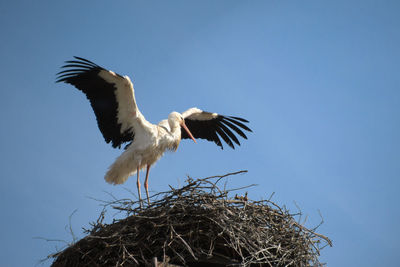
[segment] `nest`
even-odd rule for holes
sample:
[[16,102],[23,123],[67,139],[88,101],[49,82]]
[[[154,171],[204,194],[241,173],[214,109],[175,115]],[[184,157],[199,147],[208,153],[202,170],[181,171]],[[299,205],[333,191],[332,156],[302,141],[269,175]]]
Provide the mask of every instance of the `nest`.
[[[240,172],[194,180],[189,177],[186,185],[179,189],[172,188],[167,192],[159,193],[153,196],[151,204],[144,208],[140,207],[138,201],[126,200],[115,200],[107,203],[97,222],[93,223],[86,237],[53,256],[55,260],[52,266],[174,266],[322,266],[318,259],[320,249],[332,242],[328,238],[316,233],[314,229],[307,229],[296,220],[301,214],[292,214],[269,200],[251,201],[245,196],[230,197],[232,190],[222,189],[220,185],[224,177],[244,172]],[[110,224],[103,224],[105,209],[110,207],[119,211],[127,212],[127,218],[115,220]]]

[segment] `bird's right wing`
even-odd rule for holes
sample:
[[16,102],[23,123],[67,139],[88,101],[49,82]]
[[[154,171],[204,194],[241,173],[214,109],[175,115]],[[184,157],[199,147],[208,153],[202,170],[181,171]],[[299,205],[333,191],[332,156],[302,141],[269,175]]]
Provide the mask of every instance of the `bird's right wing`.
[[[234,146],[233,142],[240,146],[240,142],[233,132],[235,132],[247,140],[247,136],[243,133],[242,129],[251,132],[251,129],[247,127],[244,123],[248,123],[248,121],[242,118],[230,116],[225,116],[215,113],[206,112],[196,108],[192,108],[182,113],[186,125],[195,138],[205,139],[214,142],[223,149],[223,146],[220,137],[234,150]],[[181,138],[186,139],[191,137],[183,130]]]
[[67,64],[63,66],[64,70],[58,73],[57,82],[63,82],[71,84],[84,93],[89,100],[96,116],[98,126],[104,138],[107,143],[111,142],[113,147],[119,147],[126,142],[132,141],[135,133],[135,128],[150,124],[144,118],[137,107],[132,83],[128,76],[122,76],[109,70],[107,70],[88,60],[76,56],[74,60],[66,61]]

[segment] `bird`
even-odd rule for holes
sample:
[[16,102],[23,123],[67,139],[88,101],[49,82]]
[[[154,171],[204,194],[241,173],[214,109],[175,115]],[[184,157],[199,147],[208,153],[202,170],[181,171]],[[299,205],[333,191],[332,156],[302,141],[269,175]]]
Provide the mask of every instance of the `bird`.
[[203,111],[195,107],[181,113],[174,111],[170,113],[167,119],[163,120],[157,124],[153,124],[147,121],[139,109],[136,102],[133,84],[129,76],[124,76],[102,67],[89,60],[75,56],[73,60],[65,61],[61,71],[56,74],[56,83],[64,82],[72,85],[85,94],[90,103],[95,115],[99,129],[103,136],[106,143],[111,143],[113,148],[119,148],[125,144],[124,150],[109,168],[105,175],[105,181],[111,184],[122,184],[131,176],[137,173],[136,183],[140,205],[142,203],[139,174],[140,170],[146,168],[146,174],[144,184],[148,204],[150,204],[148,185],[150,167],[167,151],[176,151],[182,139],[191,139],[196,143],[196,138],[213,142],[223,150],[222,140],[235,150],[235,144],[241,146],[235,133],[243,138],[248,139],[244,131],[253,132],[246,124],[250,121],[239,117],[221,115],[217,113]]

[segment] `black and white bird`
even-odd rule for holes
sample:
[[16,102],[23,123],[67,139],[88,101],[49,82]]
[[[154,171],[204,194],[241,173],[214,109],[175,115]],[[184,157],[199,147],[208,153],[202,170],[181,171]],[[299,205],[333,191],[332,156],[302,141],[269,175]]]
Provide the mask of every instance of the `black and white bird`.
[[246,139],[247,138],[243,130],[252,132],[245,124],[249,122],[243,118],[221,115],[203,111],[197,108],[191,108],[182,113],[174,112],[170,113],[167,119],[162,121],[156,125],[148,122],[139,110],[135,98],[133,84],[128,76],[122,76],[112,71],[103,68],[86,59],[75,56],[75,60],[67,61],[62,71],[57,74],[57,82],[63,82],[71,84],[84,93],[89,100],[94,111],[99,128],[106,142],[111,144],[115,149],[125,143],[129,143],[123,152],[109,168],[105,176],[107,182],[113,184],[121,184],[137,171],[137,183],[139,199],[141,198],[139,171],[146,167],[146,176],[144,184],[148,201],[149,203],[148,180],[150,167],[161,157],[166,150],[176,151],[182,139],[191,139],[196,142],[195,138],[206,139],[223,148],[221,139],[234,149],[234,144],[241,145],[235,133]]

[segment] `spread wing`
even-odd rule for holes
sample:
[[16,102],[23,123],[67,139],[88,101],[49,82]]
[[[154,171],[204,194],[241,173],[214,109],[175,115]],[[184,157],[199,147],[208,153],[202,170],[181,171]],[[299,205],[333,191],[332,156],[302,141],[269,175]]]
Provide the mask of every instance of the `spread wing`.
[[62,68],[66,69],[57,74],[57,82],[64,82],[74,86],[85,94],[89,100],[94,111],[97,120],[98,126],[104,138],[107,143],[111,142],[113,147],[119,147],[124,143],[134,140],[135,127],[140,127],[140,121],[145,119],[138,109],[135,99],[133,85],[128,76],[122,76],[109,70],[107,70],[88,60],[75,56],[75,60],[67,61]]
[[[242,118],[230,116],[225,116],[215,113],[206,112],[196,108],[192,108],[182,113],[186,125],[194,137],[214,142],[223,149],[222,143],[220,139],[221,138],[232,148],[234,149],[234,143],[240,146],[240,143],[235,133],[246,139],[247,137],[242,130],[253,132],[244,124],[249,122]],[[183,129],[181,138],[186,139],[190,138],[186,132]]]

